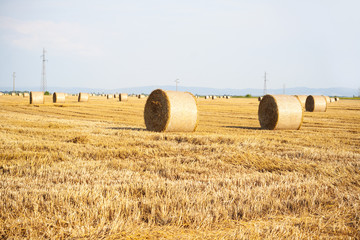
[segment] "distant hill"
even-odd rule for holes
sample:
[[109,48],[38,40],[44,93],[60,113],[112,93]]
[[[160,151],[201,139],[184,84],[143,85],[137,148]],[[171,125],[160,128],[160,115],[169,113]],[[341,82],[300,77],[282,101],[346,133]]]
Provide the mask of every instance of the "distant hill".
[[[49,87],[48,88],[50,92],[59,92],[76,93],[80,92],[99,93],[121,93],[121,92],[138,94],[142,93],[147,94],[151,93],[155,89],[159,88],[167,90],[175,90],[175,86],[145,86],[143,87],[121,88],[112,89],[90,88],[83,88],[77,87],[71,88]],[[245,88],[247,89],[232,89],[228,88],[222,89],[216,88],[194,87],[179,86],[178,89],[180,91],[187,91],[199,95],[239,95],[243,96],[247,94],[250,94],[254,96],[263,96],[263,90],[261,89]],[[358,89],[344,88],[316,88],[298,87],[296,88],[287,88],[285,94],[294,95],[294,94],[305,95],[319,95],[338,96],[351,97],[358,94]],[[268,89],[267,93],[272,94],[283,94],[283,89]],[[29,90],[38,91],[38,89],[21,88],[17,88],[16,91],[22,91]],[[10,91],[13,89],[9,87],[0,89],[0,91]]]

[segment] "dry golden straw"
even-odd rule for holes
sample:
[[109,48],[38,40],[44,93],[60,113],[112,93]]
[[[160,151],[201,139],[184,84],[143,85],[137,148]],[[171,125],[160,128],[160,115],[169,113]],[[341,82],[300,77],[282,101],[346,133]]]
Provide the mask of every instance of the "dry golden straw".
[[119,101],[128,101],[128,94],[126,93],[120,93],[119,96]]
[[295,95],[300,102],[303,108],[305,108],[306,98],[307,100],[307,95]]
[[53,103],[65,103],[65,97],[66,99],[65,93],[60,93],[54,92],[53,95]]
[[23,94],[23,97],[29,97],[29,92],[28,94],[27,92]]
[[31,91],[30,94],[30,104],[43,104],[45,100],[44,97],[44,93],[42,92],[35,92]]
[[262,129],[277,130],[297,130],[301,127],[303,120],[303,110],[301,104],[295,96],[287,95],[265,95],[262,99],[259,105],[258,112],[259,121]]
[[198,119],[198,115],[196,98],[189,92],[167,91],[157,89],[152,92],[148,98],[145,105],[144,114],[144,118],[147,130],[151,131],[162,132],[192,132],[196,130]]
[[309,112],[326,112],[327,108],[327,101],[325,96],[315,95],[309,95],[306,100],[305,109]]
[[78,102],[88,102],[89,98],[89,94],[87,93],[82,93],[80,92],[78,96]]

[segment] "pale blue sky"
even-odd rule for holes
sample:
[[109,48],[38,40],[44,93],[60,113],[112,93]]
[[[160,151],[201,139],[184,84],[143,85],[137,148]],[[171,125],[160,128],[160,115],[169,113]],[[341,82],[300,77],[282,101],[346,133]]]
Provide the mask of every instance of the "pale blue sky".
[[12,87],[12,73],[16,72],[17,86],[28,87],[36,90],[40,89],[42,63],[40,58],[43,46],[47,51],[47,79],[49,91],[53,87],[83,87],[111,89],[116,88],[156,85],[173,85],[176,78],[180,79],[180,86],[199,86],[219,88],[262,88],[264,71],[268,72],[268,88],[297,87],[346,87],[356,89],[360,87],[360,1],[356,0],[187,0],[106,0],[102,1],[86,0],[0,0],[0,87]]

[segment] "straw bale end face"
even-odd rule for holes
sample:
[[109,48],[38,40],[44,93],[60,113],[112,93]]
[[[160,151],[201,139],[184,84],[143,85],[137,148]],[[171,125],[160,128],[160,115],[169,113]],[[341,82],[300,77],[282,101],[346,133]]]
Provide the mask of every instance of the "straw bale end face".
[[303,112],[301,104],[295,96],[283,95],[265,95],[262,99],[259,105],[258,114],[260,124],[262,129],[275,130],[297,130],[301,127],[303,120]]
[[147,130],[151,131],[162,132],[191,132],[196,130],[198,118],[197,115],[197,107],[196,98],[192,94],[187,92],[167,91],[157,89],[152,92],[148,98],[145,105],[144,113],[144,117],[145,123]]

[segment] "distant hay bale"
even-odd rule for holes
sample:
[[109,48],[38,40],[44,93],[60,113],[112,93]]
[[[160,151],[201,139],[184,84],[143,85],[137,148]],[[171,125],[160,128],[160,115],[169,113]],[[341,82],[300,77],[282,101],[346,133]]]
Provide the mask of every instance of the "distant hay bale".
[[226,99],[230,99],[230,96],[226,96]]
[[303,108],[305,108],[306,98],[307,100],[307,95],[295,95],[300,102]]
[[119,96],[119,101],[124,102],[124,101],[128,101],[128,94],[126,93],[120,93]]
[[23,94],[22,93],[18,93],[18,96],[23,96]]
[[78,102],[88,102],[89,98],[89,94],[87,93],[81,93],[81,91],[78,95]]
[[107,94],[107,99],[112,99],[113,97],[113,95],[111,94]]
[[309,95],[306,100],[305,109],[309,112],[326,112],[327,108],[327,101],[325,96],[317,96]]
[[152,92],[148,98],[145,105],[144,114],[144,118],[147,130],[151,131],[160,132],[191,132],[195,131],[197,127],[198,117],[197,105],[196,98],[192,94],[188,92],[170,91],[166,91],[159,89]]
[[35,92],[31,91],[30,94],[30,104],[44,104],[45,100],[44,97],[44,93],[42,92]]
[[16,94],[17,93],[13,92],[12,91],[11,96],[16,96]]
[[335,101],[339,101],[339,97],[335,97]]
[[303,110],[301,104],[295,96],[287,95],[266,95],[263,96],[258,109],[258,116],[260,124],[262,129],[275,130],[297,130],[301,127],[303,120]]
[[330,103],[335,102],[335,98],[330,98]]
[[262,97],[258,97],[258,98],[259,103],[262,99]]
[[54,92],[53,95],[53,103],[65,103],[66,94],[64,93],[60,93]]
[[118,94],[114,94],[114,97],[115,99],[119,97],[119,95]]
[[3,96],[4,95],[1,91],[0,94],[0,96]]
[[142,95],[140,94],[139,93],[138,98],[141,99],[145,98],[145,95]]
[[217,98],[214,94],[211,98],[213,99],[211,100],[215,100]]
[[205,96],[205,99],[209,99],[209,96]]
[[23,95],[23,97],[29,97],[29,93],[25,92]]

